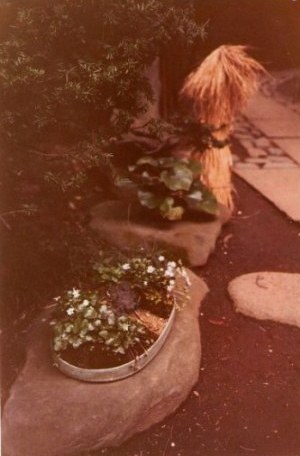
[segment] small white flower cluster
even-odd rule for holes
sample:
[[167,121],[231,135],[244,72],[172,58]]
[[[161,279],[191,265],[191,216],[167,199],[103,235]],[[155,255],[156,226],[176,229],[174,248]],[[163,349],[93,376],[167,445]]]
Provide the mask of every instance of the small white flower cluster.
[[57,303],[58,318],[52,322],[54,329],[54,351],[60,351],[65,350],[69,346],[76,348],[87,342],[101,342],[105,349],[117,353],[124,354],[127,348],[135,344],[140,342],[140,337],[145,333],[145,329],[143,325],[130,319],[127,315],[117,315],[108,303],[105,298],[101,298],[97,293],[83,292],[74,288],[67,292],[65,296],[54,298]]
[[147,258],[135,258],[132,260],[121,265],[122,270],[129,272],[134,276],[136,276],[136,280],[140,280],[140,283],[149,290],[152,285],[156,287],[160,285],[166,290],[167,294],[171,297],[176,285],[176,277],[180,276],[184,278],[186,286],[190,286],[191,285],[189,277],[180,260],[178,262],[174,261],[169,261],[164,255],[160,254],[158,256],[151,259]]
[[[101,297],[99,292],[85,291],[74,288],[66,292],[64,296],[54,298],[57,303],[57,319],[53,322],[54,328],[54,349],[59,352],[69,347],[77,348],[84,343],[89,342],[96,343],[100,342],[106,349],[116,353],[125,353],[128,348],[143,341],[144,346],[152,343],[146,338],[147,331],[143,324],[130,318],[126,305],[120,313],[120,306],[114,295],[110,293],[110,289],[123,282],[133,290],[135,302],[145,307],[149,306],[153,309],[170,308],[175,305],[178,309],[182,307],[189,295],[187,287],[191,285],[190,279],[180,260],[174,261],[161,254],[139,256],[120,262],[98,264],[95,268],[99,275],[100,288],[102,292]],[[120,288],[120,293],[128,293]]]

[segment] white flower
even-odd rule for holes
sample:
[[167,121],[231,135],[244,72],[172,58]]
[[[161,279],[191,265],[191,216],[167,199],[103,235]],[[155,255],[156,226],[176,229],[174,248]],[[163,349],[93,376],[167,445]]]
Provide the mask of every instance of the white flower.
[[71,307],[66,310],[67,314],[71,316],[72,315],[74,314],[74,309],[75,308]]
[[95,326],[100,326],[101,324],[101,320],[97,319],[95,322]]
[[61,298],[62,297],[58,296],[53,298],[56,302],[60,300]]
[[122,265],[122,269],[125,270],[129,270],[130,268],[130,264],[128,263],[126,263]]
[[124,331],[128,331],[129,327],[129,324],[127,323],[123,323],[120,325],[121,327]]
[[169,284],[167,287],[167,291],[169,292],[173,291],[175,284],[175,280],[171,280],[170,279]]
[[77,340],[72,343],[73,348],[78,348],[81,344],[82,342],[79,340]]
[[90,309],[86,309],[88,310],[86,311],[84,316],[87,317],[91,317],[93,314],[93,309],[92,308],[88,308]]
[[109,325],[114,325],[115,321],[115,317],[113,314],[109,316],[107,320]]
[[170,261],[172,262],[168,262],[167,265],[168,269],[171,268],[169,269],[173,269],[177,267],[177,265],[175,261]]
[[102,304],[99,310],[100,310],[100,313],[105,313],[107,310],[107,305],[103,304]]
[[155,269],[151,264],[149,267],[148,265],[146,272],[147,270],[147,273],[151,274],[152,273],[156,270]]
[[190,200],[191,199],[194,199],[198,201],[201,201],[203,198],[203,193],[200,191],[195,191],[189,195]]
[[162,262],[165,260],[165,257],[161,255],[158,257],[158,259],[161,263]]
[[173,270],[169,269],[167,269],[164,274],[165,277],[174,277],[174,275],[175,275]]
[[144,285],[147,286],[148,285],[148,281],[144,281]]
[[77,298],[79,298],[80,294],[80,290],[75,288],[74,287],[70,293],[72,296],[72,297],[76,299]]
[[82,303],[78,306],[78,308],[80,311],[84,309],[85,307],[89,306],[90,302],[89,300],[85,299],[84,299]]

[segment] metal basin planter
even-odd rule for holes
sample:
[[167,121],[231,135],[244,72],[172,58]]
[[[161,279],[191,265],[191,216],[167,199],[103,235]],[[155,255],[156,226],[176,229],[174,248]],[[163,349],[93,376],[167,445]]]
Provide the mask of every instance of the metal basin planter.
[[120,380],[135,374],[145,367],[159,352],[162,348],[172,328],[175,318],[175,307],[173,307],[170,315],[166,322],[164,327],[160,335],[147,351],[139,356],[138,356],[133,360],[125,364],[110,368],[98,369],[81,368],[69,363],[60,357],[60,355],[53,350],[52,353],[53,359],[56,366],[60,371],[70,377],[81,381],[92,382],[112,382]]

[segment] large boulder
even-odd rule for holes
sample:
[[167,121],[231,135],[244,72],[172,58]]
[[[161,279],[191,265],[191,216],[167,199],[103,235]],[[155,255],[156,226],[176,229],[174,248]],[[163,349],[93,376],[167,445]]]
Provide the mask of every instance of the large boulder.
[[237,311],[254,318],[262,320],[271,320],[300,327],[300,274],[294,273],[270,272],[256,272],[240,276],[231,281],[229,285],[228,290]]
[[51,362],[49,325],[44,316],[40,317],[29,330],[26,362],[19,376],[13,385],[3,413],[3,453],[8,456],[67,456],[83,451],[118,445],[133,435],[146,429],[168,416],[183,402],[198,379],[201,355],[198,315],[200,304],[209,289],[203,281],[190,272],[192,282],[190,303],[181,311],[177,313],[173,328],[161,352],[141,371],[129,378],[113,383],[101,384],[80,382],[65,376]]
[[186,257],[191,266],[201,266],[205,264],[209,256],[213,251],[215,247],[216,241],[221,231],[222,225],[228,221],[229,217],[228,211],[222,207],[218,216],[216,217],[201,215],[196,219],[184,220],[176,222],[160,221],[154,221],[149,218],[145,219],[145,212],[140,212],[123,201],[110,201],[101,203],[92,210],[92,217],[90,225],[93,229],[97,230],[101,238],[106,241],[113,244],[121,249],[125,246],[150,245],[168,246],[177,251],[179,255]]

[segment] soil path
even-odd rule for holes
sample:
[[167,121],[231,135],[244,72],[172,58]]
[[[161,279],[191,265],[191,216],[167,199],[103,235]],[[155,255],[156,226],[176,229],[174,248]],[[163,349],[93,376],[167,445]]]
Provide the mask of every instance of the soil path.
[[258,456],[300,456],[300,329],[276,323],[253,320],[235,313],[227,293],[228,282],[236,276],[249,272],[270,270],[271,271],[300,272],[300,226],[287,218],[262,196],[237,177],[235,181],[238,197],[236,214],[224,229],[216,250],[205,267],[196,271],[207,281],[210,291],[203,306],[200,320],[203,349],[203,359],[200,378],[189,398],[177,412],[163,423],[132,439],[120,448],[99,451],[89,454],[112,456],[207,456],[213,455],[236,456],[251,454]]

